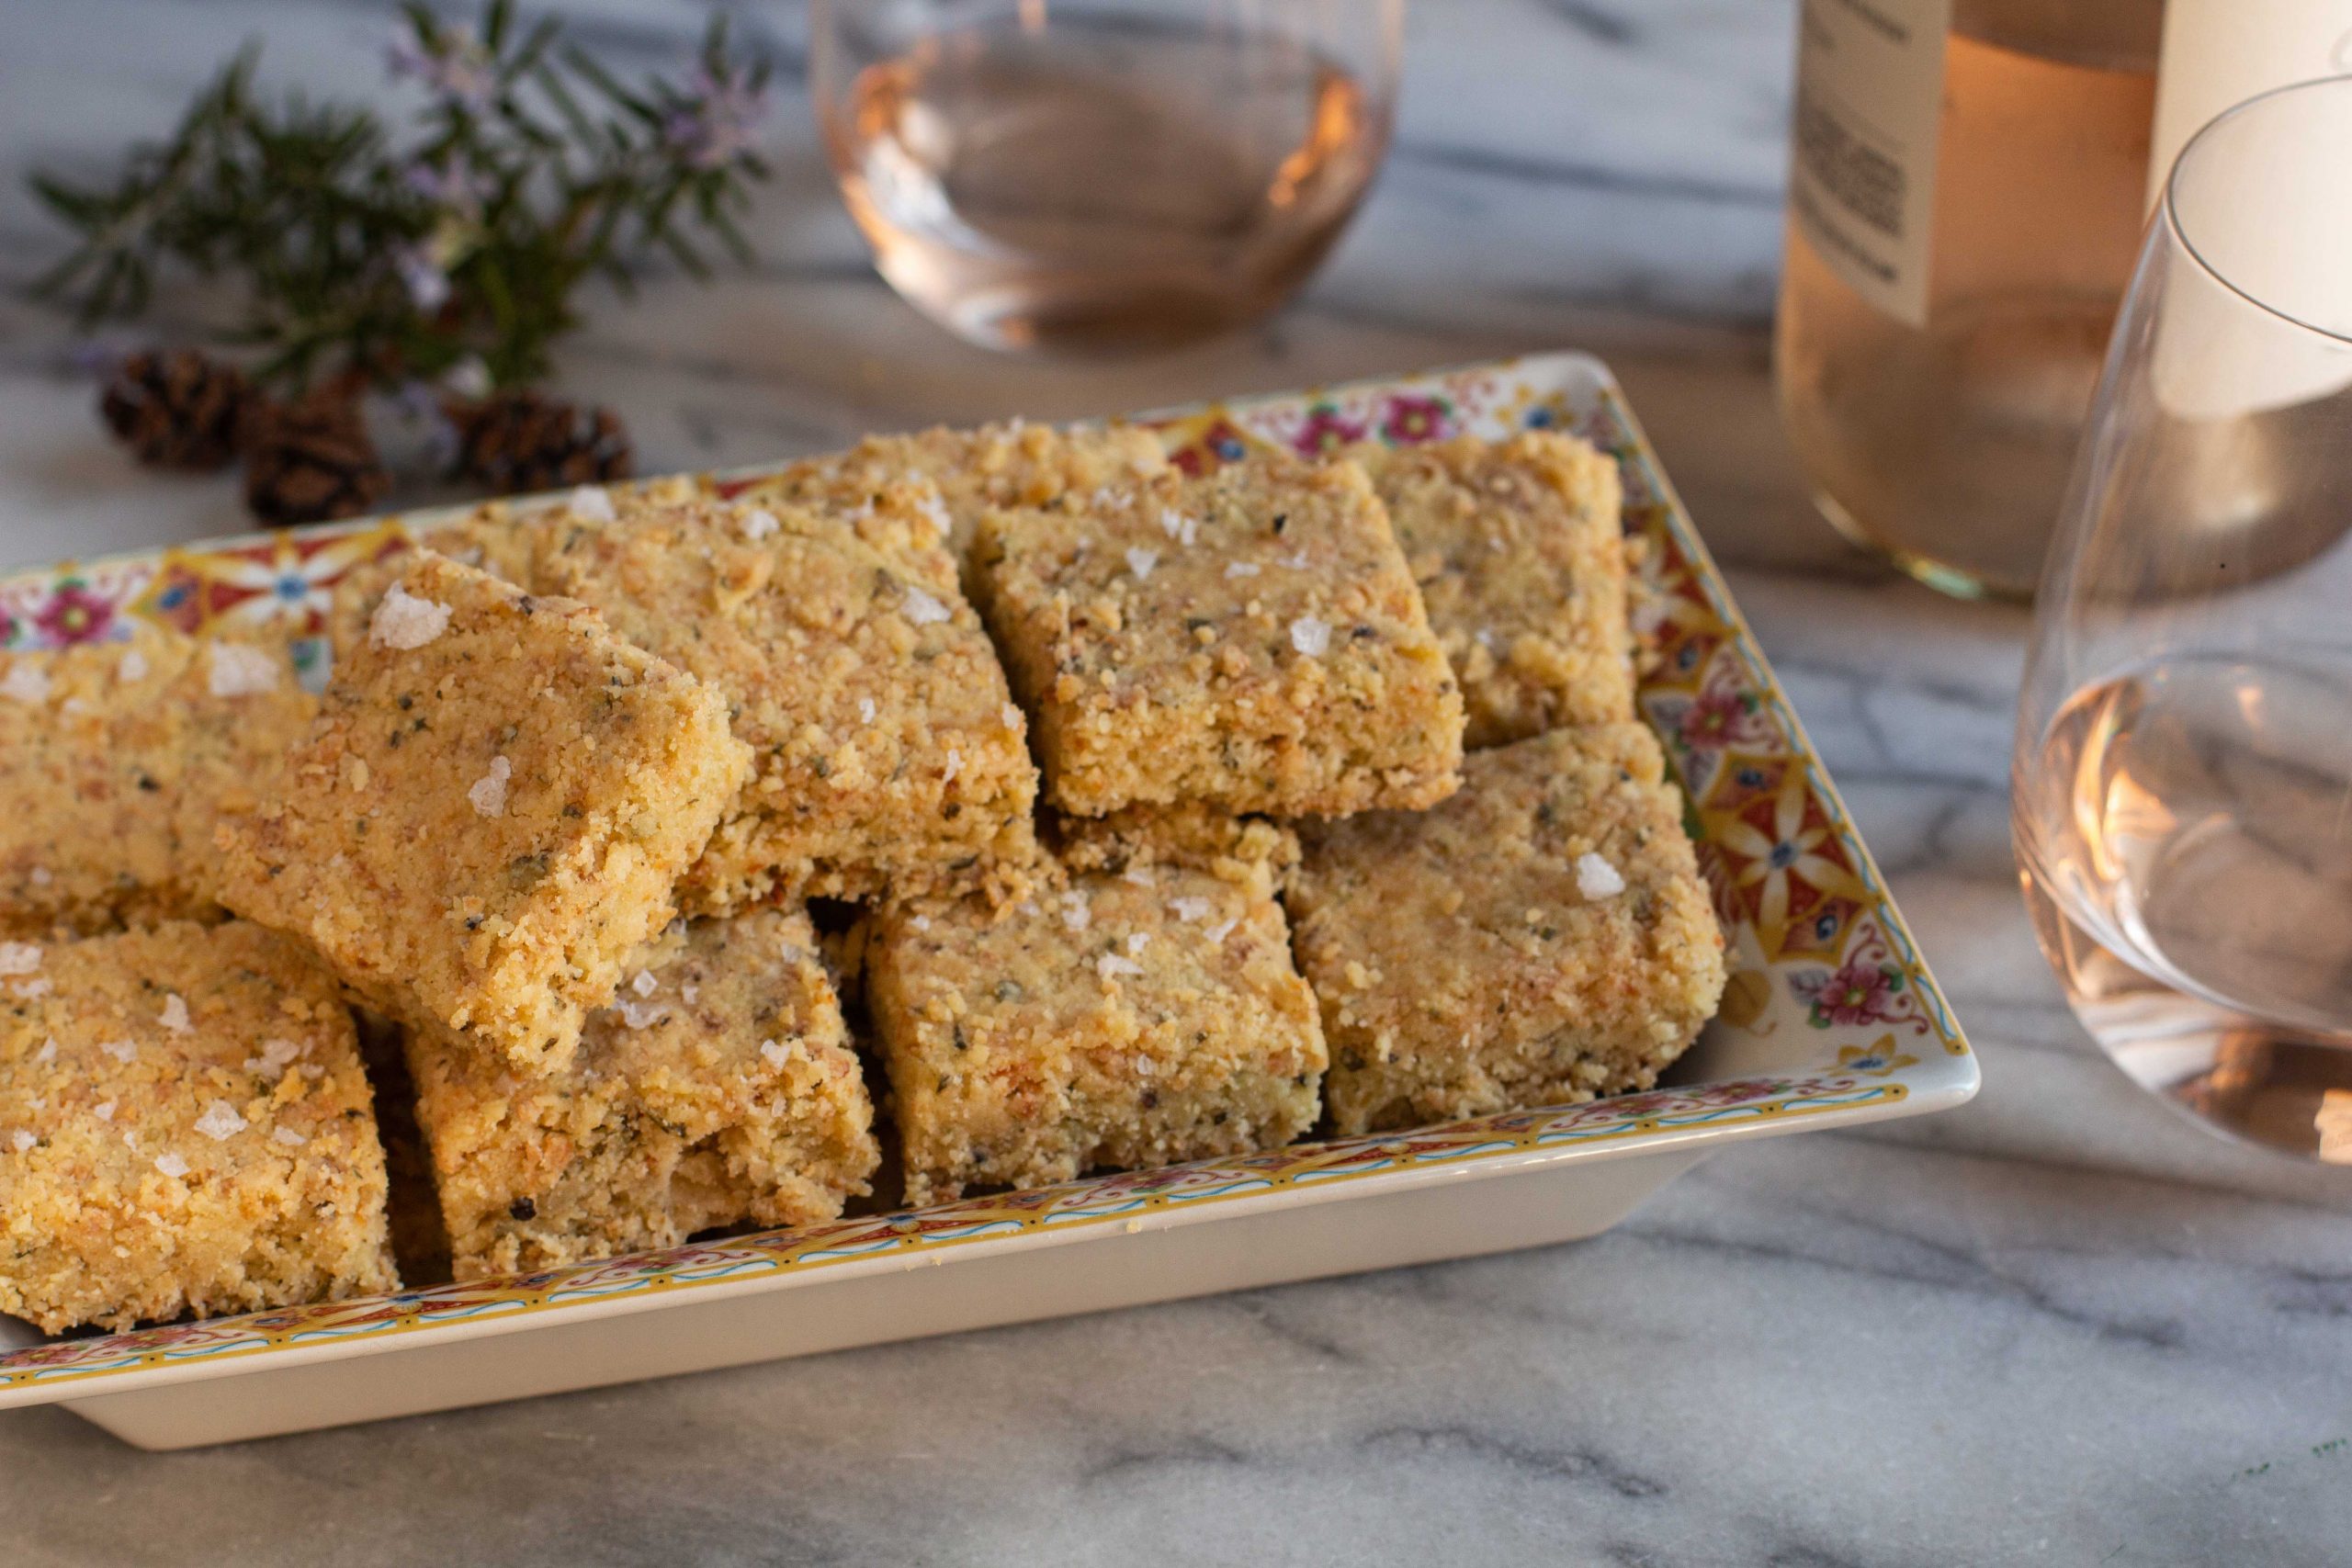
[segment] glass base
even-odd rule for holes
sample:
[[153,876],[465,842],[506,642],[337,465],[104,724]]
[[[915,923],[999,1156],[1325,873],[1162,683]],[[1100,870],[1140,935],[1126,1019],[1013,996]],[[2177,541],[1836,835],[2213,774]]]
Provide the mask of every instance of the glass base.
[[2352,1036],[2330,1037],[2272,1023],[2178,989],[2123,960],[2067,915],[2025,866],[2019,877],[2040,945],[2064,984],[2075,1015],[2107,1055],[2132,1080],[2201,1126],[2232,1139],[2325,1164],[2352,1166]]

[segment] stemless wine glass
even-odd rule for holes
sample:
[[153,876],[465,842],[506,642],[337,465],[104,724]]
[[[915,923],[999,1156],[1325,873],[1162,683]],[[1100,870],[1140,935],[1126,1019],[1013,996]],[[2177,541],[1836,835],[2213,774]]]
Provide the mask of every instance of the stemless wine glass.
[[2118,326],[2041,586],[2014,766],[2014,829],[2027,899],[2043,945],[2085,1026],[2131,1077],[2217,1128],[2334,1163],[2352,1163],[2352,76],[2282,88],[2223,114],[2191,141],[2174,167]]
[[1355,209],[1388,145],[1398,63],[1403,0],[815,0],[811,74],[817,109],[844,197],[891,286],[924,312],[970,340],[998,348],[1102,351],[1172,346],[1251,321],[1272,310],[1315,269]]

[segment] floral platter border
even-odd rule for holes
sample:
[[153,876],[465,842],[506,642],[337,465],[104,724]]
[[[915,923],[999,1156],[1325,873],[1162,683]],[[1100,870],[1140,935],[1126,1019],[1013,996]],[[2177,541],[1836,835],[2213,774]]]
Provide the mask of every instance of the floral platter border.
[[[1364,438],[1401,444],[1532,428],[1573,429],[1618,458],[1625,484],[1625,527],[1637,574],[1636,625],[1645,646],[1639,705],[1668,750],[1728,944],[1732,975],[1720,1017],[1690,1059],[1696,1082],[1575,1106],[1522,1111],[1386,1136],[1333,1141],[1153,1171],[1108,1174],[1038,1190],[702,1244],[532,1274],[34,1346],[0,1355],[0,1404],[18,1403],[53,1385],[808,1271],[882,1258],[1184,1213],[1430,1169],[1664,1146],[1701,1137],[1902,1112],[1907,1103],[1964,1100],[1978,1080],[1970,1049],[1848,815],[1614,383],[1596,360],[1551,355],[1147,415],[1179,464],[1197,471],[1269,445],[1313,455]],[[325,679],[324,622],[335,581],[354,565],[407,547],[409,524],[393,517],[238,538],[0,578],[0,650],[127,637],[132,619],[158,620],[192,635],[263,635],[287,637],[307,681]],[[722,493],[752,475],[706,478]]]

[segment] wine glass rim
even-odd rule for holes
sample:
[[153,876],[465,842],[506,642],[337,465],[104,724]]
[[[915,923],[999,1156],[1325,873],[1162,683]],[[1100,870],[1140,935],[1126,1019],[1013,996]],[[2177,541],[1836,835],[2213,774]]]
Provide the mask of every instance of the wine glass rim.
[[2204,274],[2226,291],[2280,321],[2336,343],[2352,344],[2352,335],[2306,320],[2241,285],[2200,249],[2181,217],[2178,203],[2182,175],[2202,146],[2237,122],[2272,107],[2276,100],[2334,90],[2352,93],[2352,72],[2310,78],[2267,89],[2228,107],[2199,128],[2182,146],[2165,179],[2163,203],[2165,220],[2184,251]]

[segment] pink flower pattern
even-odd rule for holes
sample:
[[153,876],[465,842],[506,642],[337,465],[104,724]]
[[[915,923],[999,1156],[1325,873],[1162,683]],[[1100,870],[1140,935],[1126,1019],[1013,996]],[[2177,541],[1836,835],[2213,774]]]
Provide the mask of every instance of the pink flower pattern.
[[102,640],[113,624],[117,608],[114,603],[90,591],[88,585],[77,578],[61,579],[47,603],[32,617],[51,646],[63,646]]
[[1363,440],[1366,433],[1365,425],[1346,418],[1334,404],[1321,403],[1311,408],[1293,439],[1294,447],[1303,456],[1315,458],[1329,456],[1343,447]]
[[1400,395],[1391,398],[1380,429],[1384,437],[1393,444],[1401,446],[1423,443],[1442,438],[1451,411],[1447,403],[1440,398]]
[[1809,1021],[1815,1028],[1849,1027],[1886,1021],[1894,1015],[1905,980],[1899,969],[1859,956],[1835,971],[1815,970],[1794,975],[1790,981],[1791,992],[1809,1006]]

